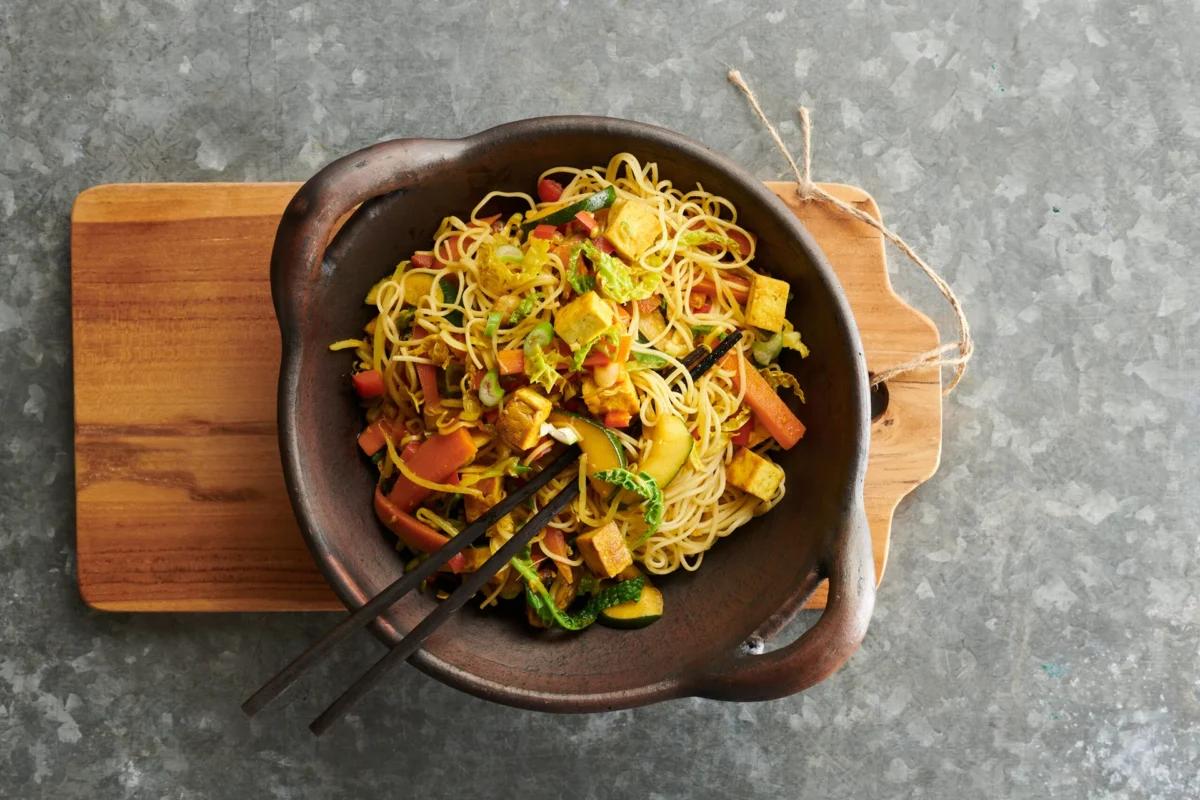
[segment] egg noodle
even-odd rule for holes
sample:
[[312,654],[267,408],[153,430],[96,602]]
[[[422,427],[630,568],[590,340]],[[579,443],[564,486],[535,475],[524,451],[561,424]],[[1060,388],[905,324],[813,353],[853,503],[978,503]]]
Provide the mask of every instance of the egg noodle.
[[[438,228],[431,249],[411,256],[370,289],[366,302],[376,310],[362,338],[335,343],[332,349],[354,349],[357,372],[378,371],[383,394],[366,408],[367,423],[387,422],[387,445],[376,459],[382,483],[402,477],[438,495],[439,503],[415,510],[416,519],[449,536],[466,524],[451,509],[480,497],[486,481],[516,481],[550,451],[554,440],[546,436],[524,451],[497,434],[497,419],[505,407],[480,389],[481,376],[496,375],[503,351],[519,351],[581,291],[572,278],[587,274],[616,317],[612,330],[595,345],[612,355],[618,337],[629,343],[625,369],[638,397],[636,412],[648,432],[667,414],[682,420],[695,441],[685,463],[661,489],[661,520],[651,526],[644,504],[591,476],[587,450],[577,469],[560,475],[539,491],[533,503],[513,511],[508,524],[492,526],[485,544],[467,559],[476,567],[569,481],[581,483],[579,498],[535,537],[547,581],[578,580],[585,561],[577,549],[541,544],[556,529],[569,544],[574,535],[615,521],[635,562],[652,575],[698,569],[713,544],[777,504],[787,489],[782,479],[765,500],[728,483],[726,469],[741,445],[763,456],[779,444],[763,431],[745,400],[745,371],[759,369],[772,387],[788,386],[799,394],[795,379],[771,363],[781,346],[803,351],[798,335],[785,320],[781,332],[759,331],[746,323],[746,293],[754,278],[755,236],[738,225],[737,211],[729,201],[702,188],[680,189],[660,175],[657,165],[620,152],[604,168],[553,167],[540,176],[561,186],[561,196],[549,201],[521,192],[490,191],[466,217],[447,216]],[[587,224],[558,224],[542,245],[529,232],[530,223],[610,188],[618,202],[635,200],[652,210],[658,232],[645,249],[621,262],[644,298],[618,303],[589,251]],[[450,434],[463,428],[478,449],[454,480],[431,480],[406,465],[404,451],[435,433]],[[501,378],[509,397],[517,384],[534,386],[558,407],[585,415],[580,375],[587,367],[571,368],[572,350],[562,344],[547,347],[558,371],[549,375],[517,374]],[[746,331],[733,354],[694,382],[680,361],[686,354],[735,330]],[[634,474],[653,448],[652,437],[632,438],[623,427],[607,427]],[[518,595],[523,587],[519,572],[508,566],[488,585],[483,604]],[[443,387],[434,403],[429,402],[421,364],[436,368]],[[510,211],[508,218],[484,215],[498,206]],[[552,592],[564,608],[576,595]],[[754,359],[774,341],[774,355]],[[603,228],[607,208],[594,214]]]

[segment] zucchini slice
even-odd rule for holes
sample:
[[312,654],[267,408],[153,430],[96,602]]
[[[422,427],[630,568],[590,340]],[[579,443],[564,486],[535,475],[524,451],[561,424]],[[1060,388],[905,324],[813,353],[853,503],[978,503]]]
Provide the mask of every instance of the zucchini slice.
[[[647,434],[652,444],[648,455],[637,468],[637,472],[645,472],[652,477],[660,490],[665,490],[667,486],[678,474],[689,458],[694,445],[694,440],[684,421],[675,415],[664,415]],[[621,490],[621,504],[632,504],[641,501],[637,495],[627,490]]]
[[649,454],[639,466],[639,471],[651,474],[660,489],[664,489],[677,475],[689,458],[694,445],[694,440],[684,421],[673,414],[662,415],[649,434],[649,438],[652,443]]
[[647,583],[643,588],[637,600],[616,605],[600,611],[599,619],[602,623],[611,627],[630,629],[642,628],[651,624],[662,617],[664,608],[664,600],[660,590]]
[[540,217],[528,219],[521,225],[522,231],[527,232],[540,224],[559,225],[568,223],[580,212],[593,212],[612,206],[616,199],[616,192],[613,186],[608,187],[571,204]]
[[[623,449],[614,435],[600,423],[584,417],[556,410],[549,416],[549,423],[559,427],[568,427],[575,431],[579,438],[579,446],[587,456],[588,469],[590,476],[600,471],[616,468],[627,468],[627,463]],[[611,489],[608,483],[594,482],[599,487]]]

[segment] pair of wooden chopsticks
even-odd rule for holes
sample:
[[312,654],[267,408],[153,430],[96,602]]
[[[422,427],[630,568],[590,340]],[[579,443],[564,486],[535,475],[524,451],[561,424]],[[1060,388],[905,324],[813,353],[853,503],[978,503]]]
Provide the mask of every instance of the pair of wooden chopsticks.
[[[256,691],[241,707],[248,716],[253,716],[288,689],[319,658],[354,631],[367,625],[476,540],[503,517],[525,502],[553,479],[575,464],[582,452],[577,444],[561,447],[550,463],[529,481],[507,496],[408,572],[388,586],[318,640]],[[433,632],[473,596],[579,495],[579,483],[572,480],[561,490],[475,572],[466,573],[460,586],[361,676],[308,726],[314,734],[321,735],[348,711],[354,703],[377,684],[392,666],[409,658]],[[711,351],[702,345],[681,361],[695,380],[703,375],[739,341],[742,333],[735,331],[726,336]],[[627,432],[636,437],[641,435],[641,421],[637,418]]]

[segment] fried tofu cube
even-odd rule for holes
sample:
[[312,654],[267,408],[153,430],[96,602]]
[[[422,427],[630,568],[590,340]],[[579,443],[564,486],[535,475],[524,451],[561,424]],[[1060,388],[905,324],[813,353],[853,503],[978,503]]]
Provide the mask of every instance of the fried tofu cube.
[[628,373],[622,370],[616,382],[610,387],[602,388],[590,377],[583,378],[583,399],[592,415],[601,416],[609,412],[622,412],[634,414],[640,411],[640,404],[634,385]]
[[761,275],[755,275],[750,286],[745,315],[746,324],[776,333],[781,332],[784,324],[789,290],[789,285],[784,281]]
[[576,298],[561,308],[555,317],[554,330],[571,348],[575,349],[594,338],[612,326],[615,316],[612,306],[601,298],[595,291],[589,291]]
[[522,387],[514,392],[512,396],[506,401],[497,423],[497,429],[501,438],[512,447],[521,450],[526,450],[534,446],[540,438],[540,430],[542,423],[546,422],[552,409],[552,404],[548,399],[530,387]]
[[764,501],[771,500],[784,478],[784,472],[781,467],[747,448],[740,448],[726,468],[726,477],[728,483]]
[[615,522],[611,521],[602,527],[593,529],[577,537],[575,543],[585,563],[594,574],[600,577],[611,578],[617,575],[632,565],[632,557],[623,535]]
[[644,201],[633,199],[620,199],[615,202],[610,211],[605,236],[618,252],[628,260],[634,261],[657,239],[660,232],[659,219],[654,207]]

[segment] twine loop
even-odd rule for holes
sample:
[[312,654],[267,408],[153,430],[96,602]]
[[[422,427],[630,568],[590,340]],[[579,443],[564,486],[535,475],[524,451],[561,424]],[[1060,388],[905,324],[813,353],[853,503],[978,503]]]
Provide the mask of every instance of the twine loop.
[[958,331],[957,341],[945,343],[910,360],[883,370],[873,375],[871,385],[876,386],[894,377],[924,368],[952,366],[954,371],[943,393],[949,395],[961,380],[975,349],[968,321],[958,298],[946,281],[919,256],[902,238],[869,214],[827,192],[811,179],[811,118],[809,109],[802,105],[798,108],[802,137],[802,167],[794,158],[773,123],[767,118],[755,94],[745,81],[738,70],[730,68],[727,79],[743,93],[790,167],[796,181],[798,197],[804,202],[819,201],[828,203],[877,230],[905,254],[908,259],[917,265],[934,284],[950,306],[955,318]]

